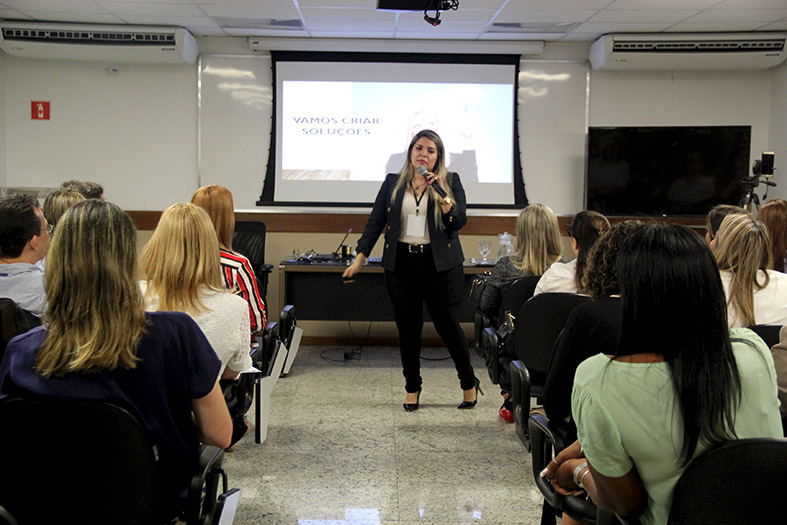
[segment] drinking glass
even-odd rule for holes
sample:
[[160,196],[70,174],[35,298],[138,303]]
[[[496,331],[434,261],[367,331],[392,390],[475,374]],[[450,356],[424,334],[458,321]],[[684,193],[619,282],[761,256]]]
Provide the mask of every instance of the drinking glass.
[[491,240],[487,239],[480,239],[478,243],[478,249],[482,256],[482,263],[486,263],[488,255],[491,250],[492,244]]

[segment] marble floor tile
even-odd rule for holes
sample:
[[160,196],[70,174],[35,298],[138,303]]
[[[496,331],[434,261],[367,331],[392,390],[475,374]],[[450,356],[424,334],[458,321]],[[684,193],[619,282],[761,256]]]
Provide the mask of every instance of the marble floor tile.
[[[419,411],[407,414],[401,407],[404,395],[398,348],[368,347],[353,355],[358,359],[343,360],[343,347],[303,346],[288,376],[279,380],[272,394],[267,442],[257,446],[250,435],[236,446],[236,451],[225,455],[224,466],[232,486],[242,490],[235,524],[361,525],[526,524],[539,522],[542,504],[530,471],[530,458],[517,438],[513,425],[503,422],[496,414],[501,402],[498,388],[489,382],[483,362],[472,354],[473,365],[486,393],[473,410],[456,410],[462,395],[452,361],[422,361],[424,390]],[[425,348],[423,356],[434,358],[448,355],[445,349]]]

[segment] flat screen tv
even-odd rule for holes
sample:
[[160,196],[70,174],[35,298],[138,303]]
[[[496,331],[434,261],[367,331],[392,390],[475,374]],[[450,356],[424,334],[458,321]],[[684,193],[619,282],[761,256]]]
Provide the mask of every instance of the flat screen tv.
[[742,194],[740,180],[749,174],[751,126],[692,126],[688,127],[590,127],[589,132],[586,177],[586,209],[594,210],[609,216],[704,216],[716,204],[737,204]]

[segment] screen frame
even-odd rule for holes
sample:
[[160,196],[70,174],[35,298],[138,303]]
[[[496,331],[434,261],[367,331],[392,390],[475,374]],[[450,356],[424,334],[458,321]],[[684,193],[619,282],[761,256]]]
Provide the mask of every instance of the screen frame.
[[[679,130],[684,131],[689,130],[736,129],[745,134],[748,141],[748,150],[745,155],[747,168],[740,174],[741,178],[748,175],[748,164],[751,153],[752,126],[744,124],[714,125],[653,125],[631,126],[589,126],[586,140],[585,167],[583,205],[585,209],[596,211],[610,217],[655,218],[692,218],[703,217],[707,215],[707,211],[702,213],[651,213],[647,212],[637,213],[629,213],[598,210],[591,208],[590,195],[590,165],[593,158],[591,154],[591,134],[596,130]],[[733,203],[719,201],[715,204],[737,204],[737,200]]]
[[269,206],[328,207],[367,208],[372,206],[373,202],[315,202],[275,201],[275,193],[277,156],[276,149],[278,118],[278,91],[277,62],[312,62],[317,61],[330,62],[389,63],[452,64],[483,64],[510,65],[514,67],[513,127],[512,131],[513,149],[513,180],[514,202],[510,204],[490,204],[476,203],[468,204],[467,208],[484,209],[519,209],[529,204],[526,195],[519,147],[518,108],[517,101],[520,55],[510,54],[443,54],[409,53],[345,52],[287,51],[271,51],[273,94],[269,154],[262,191],[256,205],[260,207]]

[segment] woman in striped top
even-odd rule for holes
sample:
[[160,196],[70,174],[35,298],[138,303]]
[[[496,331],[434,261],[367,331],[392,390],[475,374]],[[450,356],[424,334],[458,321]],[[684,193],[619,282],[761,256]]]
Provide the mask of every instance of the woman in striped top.
[[232,250],[232,237],[235,225],[233,196],[227,188],[215,185],[208,185],[200,188],[192,195],[191,202],[205,209],[213,222],[219,241],[222,276],[227,287],[237,293],[248,302],[252,334],[262,331],[266,323],[266,315],[265,306],[259,292],[258,283],[250,262],[246,257]]

